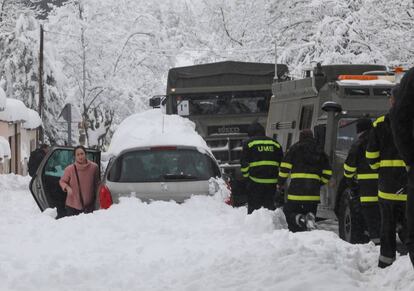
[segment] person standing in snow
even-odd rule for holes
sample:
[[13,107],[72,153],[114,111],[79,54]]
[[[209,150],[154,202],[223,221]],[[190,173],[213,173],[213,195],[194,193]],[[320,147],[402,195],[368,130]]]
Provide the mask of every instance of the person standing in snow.
[[254,211],[263,207],[272,210],[276,209],[274,201],[276,189],[279,166],[283,156],[283,151],[279,143],[275,140],[265,135],[265,130],[261,124],[254,122],[248,128],[248,138],[243,144],[241,159],[241,171],[244,178],[246,178],[247,190],[247,195],[248,215]]
[[28,163],[28,171],[30,176],[32,177],[35,175],[38,168],[43,159],[46,155],[49,149],[49,146],[46,144],[41,144],[40,147],[30,153],[30,155]]
[[67,192],[67,196],[65,204],[66,211],[66,215],[69,216],[77,215],[81,213],[87,213],[92,212],[94,208],[95,196],[100,180],[99,177],[99,169],[97,164],[87,159],[86,154],[86,149],[82,146],[76,146],[74,152],[75,162],[65,168],[64,173],[59,182],[61,187],[64,192]]
[[395,144],[402,159],[404,160],[408,177],[406,210],[407,226],[407,230],[406,245],[412,265],[414,266],[414,67],[406,72],[400,83],[399,96],[393,109],[390,113],[391,126]]
[[[378,171],[378,193],[381,218],[380,247],[380,253],[378,265],[381,269],[389,266],[396,260],[396,231],[398,232],[400,240],[405,242],[406,232],[405,210],[407,197],[406,190],[407,176],[404,162],[399,154],[394,142],[390,122],[389,113],[376,119],[370,132],[366,153],[366,157],[369,164],[372,169]],[[399,86],[393,88],[389,97],[390,111],[392,113],[395,101],[399,96]]]
[[313,132],[309,129],[305,129],[300,132],[299,141],[290,147],[280,166],[279,175],[278,187],[281,191],[278,192],[283,193],[284,186],[289,176],[291,180],[287,192],[287,202],[283,208],[288,226],[289,230],[293,232],[299,231],[310,230],[316,228],[315,217],[318,203],[320,202],[320,187],[328,182],[332,174],[332,172],[327,155],[320,149],[313,136]]
[[354,202],[354,206],[360,208],[369,233],[370,240],[377,245],[380,243],[380,222],[381,220],[378,203],[378,174],[375,170],[371,169],[365,157],[365,153],[368,142],[369,133],[372,126],[372,121],[368,118],[362,118],[357,121],[356,126],[358,138],[352,145],[344,164],[344,177],[347,184],[351,191],[351,197]]

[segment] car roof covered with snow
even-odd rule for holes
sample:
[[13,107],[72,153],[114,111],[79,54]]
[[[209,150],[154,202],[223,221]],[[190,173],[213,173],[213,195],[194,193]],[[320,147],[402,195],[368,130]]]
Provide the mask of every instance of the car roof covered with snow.
[[116,155],[126,149],[138,147],[159,146],[193,146],[202,152],[211,152],[205,141],[195,130],[195,124],[188,119],[177,115],[168,115],[163,113],[161,109],[153,109],[143,112],[134,114],[126,118],[117,128],[112,138],[107,154],[110,155]]

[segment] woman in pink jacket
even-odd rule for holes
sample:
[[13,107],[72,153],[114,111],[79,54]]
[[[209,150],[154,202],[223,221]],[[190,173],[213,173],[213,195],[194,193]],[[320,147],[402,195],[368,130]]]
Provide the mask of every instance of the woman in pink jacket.
[[77,146],[74,151],[75,163],[70,165],[65,168],[64,173],[59,182],[60,185],[63,191],[67,192],[67,196],[65,205],[66,211],[66,215],[69,216],[77,215],[81,213],[85,213],[92,212],[94,207],[95,196],[99,183],[100,178],[99,175],[98,165],[86,158],[86,149],[82,146]]

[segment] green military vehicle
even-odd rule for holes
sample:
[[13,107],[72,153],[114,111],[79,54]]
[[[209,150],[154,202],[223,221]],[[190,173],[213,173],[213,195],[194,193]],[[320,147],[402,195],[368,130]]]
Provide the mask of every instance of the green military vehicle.
[[321,187],[321,203],[319,204],[317,216],[323,218],[338,218],[339,230],[340,237],[349,242],[357,243],[366,241],[365,228],[361,214],[356,207],[351,206],[349,192],[343,180],[343,164],[347,156],[350,147],[357,137],[356,130],[356,120],[361,117],[368,117],[374,119],[388,111],[387,95],[395,84],[395,77],[385,66],[377,65],[331,65],[323,66],[319,64],[312,70],[307,71],[304,78],[285,82],[273,82],[273,95],[270,102],[266,133],[280,142],[285,152],[299,137],[299,132],[303,129],[308,128],[313,129],[317,141],[329,156],[333,170],[333,176],[328,186]]
[[167,114],[178,114],[188,118],[195,123],[197,131],[206,141],[223,170],[232,177],[232,190],[235,205],[243,204],[245,200],[241,192],[242,187],[240,183],[240,158],[242,147],[242,142],[247,136],[247,129],[252,122],[257,121],[266,128],[266,124],[270,98],[272,94],[272,82],[285,80],[289,70],[286,65],[277,64],[277,75],[275,79],[275,65],[268,63],[258,63],[225,61],[223,62],[212,63],[183,67],[177,67],[169,70],[166,96],[155,96],[150,99],[150,106],[156,107],[163,103]]

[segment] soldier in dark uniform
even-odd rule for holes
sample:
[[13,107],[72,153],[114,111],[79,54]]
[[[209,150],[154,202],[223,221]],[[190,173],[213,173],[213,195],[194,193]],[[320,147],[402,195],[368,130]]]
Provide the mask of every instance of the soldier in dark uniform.
[[[400,239],[404,241],[406,234],[406,230],[405,209],[407,197],[406,190],[407,176],[405,168],[405,163],[401,158],[394,143],[390,122],[389,113],[378,118],[373,124],[373,128],[370,133],[366,153],[366,157],[371,168],[378,171],[378,193],[381,218],[380,243],[380,254],[378,266],[382,268],[389,266],[395,261],[396,255],[396,231],[398,231]],[[398,95],[398,87],[394,87],[389,99],[391,107],[391,111],[395,103],[395,99]]]
[[248,127],[248,134],[249,138],[244,142],[241,159],[241,169],[243,176],[246,180],[247,188],[247,194],[248,214],[251,214],[255,210],[264,207],[271,210],[275,209],[274,201],[276,189],[279,166],[283,156],[283,152],[279,143],[275,140],[266,136],[263,126],[256,122]]
[[378,175],[377,171],[371,169],[365,157],[365,153],[368,142],[369,132],[372,127],[372,121],[366,117],[358,120],[356,125],[358,137],[358,139],[352,146],[349,152],[346,160],[344,164],[344,174],[345,180],[348,186],[352,191],[352,197],[359,206],[360,204],[365,223],[368,229],[370,240],[378,245],[380,242],[380,215],[378,203]]
[[394,107],[390,114],[391,123],[395,144],[401,157],[404,161],[406,165],[406,170],[408,173],[408,180],[406,209],[407,223],[407,231],[406,244],[411,262],[414,267],[414,68],[411,68],[403,77],[400,84],[399,94]]
[[284,206],[283,210],[285,214],[289,229],[294,232],[313,229],[316,227],[315,220],[317,206],[320,201],[320,187],[328,182],[332,174],[327,155],[323,152],[317,144],[310,129],[305,129],[300,132],[299,142],[291,146],[281,164],[279,171],[279,176],[278,187],[283,190],[286,180],[290,177],[291,181],[287,190],[287,202]]

